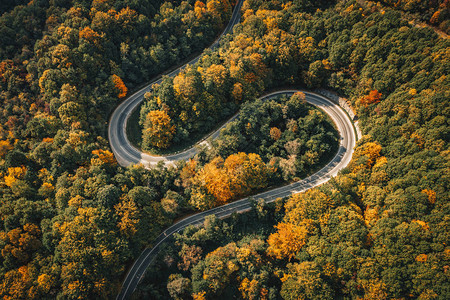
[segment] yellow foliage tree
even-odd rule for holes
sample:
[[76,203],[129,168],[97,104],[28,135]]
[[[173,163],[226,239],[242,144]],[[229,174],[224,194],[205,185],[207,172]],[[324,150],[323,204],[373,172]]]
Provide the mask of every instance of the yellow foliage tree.
[[278,259],[283,259],[287,258],[290,260],[300,251],[302,247],[306,244],[309,232],[310,221],[303,221],[301,225],[296,225],[289,223],[282,222],[276,225],[277,231],[269,236],[268,241],[269,246],[267,250],[268,255],[272,256]]
[[207,12],[211,13],[215,20],[215,22],[219,28],[222,27],[226,17],[231,13],[231,6],[228,0],[209,0],[207,3],[206,8],[207,6]]
[[[226,203],[233,199],[247,194],[253,190],[263,188],[267,186],[268,178],[271,171],[264,163],[259,155],[251,153],[247,154],[242,152],[236,154],[230,155],[225,161],[220,157],[215,158],[214,160],[207,164],[197,173],[192,182],[196,188],[191,198],[191,204],[195,204],[195,207],[200,208],[200,206],[207,208],[217,205],[221,205]],[[202,191],[203,190],[214,197],[215,203],[208,205],[202,201],[209,199]]]
[[115,206],[115,210],[120,217],[120,220],[117,226],[118,226],[120,231],[125,237],[130,238],[134,236],[137,231],[137,225],[139,222],[139,213],[136,204],[131,200],[126,199],[121,202]]
[[26,172],[26,168],[23,166],[21,167],[16,167],[8,168],[8,175],[5,176],[4,179],[6,185],[10,187],[18,180],[23,178]]
[[41,290],[45,293],[48,293],[50,290],[54,282],[53,278],[45,273],[38,276],[38,285]]
[[239,285],[239,290],[241,293],[242,299],[247,299],[251,300],[258,299],[259,286],[259,282],[255,279],[249,280],[248,278],[244,278],[241,282],[240,287]]
[[0,290],[2,293],[4,299],[29,299],[35,295],[30,294],[32,286],[32,279],[31,281],[29,270],[27,266],[22,266],[17,269],[14,269],[5,273],[0,284]]
[[206,293],[207,292],[203,291],[201,292],[200,292],[192,294],[193,300],[206,300]]
[[206,70],[203,74],[204,79],[206,80],[210,80],[215,84],[216,88],[220,89],[223,88],[226,82],[227,76],[228,76],[226,68],[222,65],[218,65],[214,64],[209,67]]
[[159,148],[168,148],[171,144],[176,129],[175,125],[171,125],[171,119],[165,111],[155,110],[149,112],[146,118],[143,131],[143,147],[146,148],[156,147]]
[[425,189],[421,191],[423,193],[427,195],[429,203],[434,204],[436,200],[436,194],[433,190]]
[[98,165],[99,160],[102,163],[106,164],[115,165],[116,163],[113,153],[107,150],[97,149],[99,150],[93,150],[92,153],[93,154],[97,156],[99,158],[92,158],[91,160],[91,164],[94,165]]
[[[355,149],[355,151],[353,155],[352,160],[349,166],[353,173],[357,173],[360,169],[371,169],[380,157],[382,148],[380,144],[376,142],[373,142],[371,136],[363,136],[360,141],[358,141],[359,145]],[[365,156],[366,157],[365,164],[357,164],[361,157]],[[382,165],[384,161],[384,158],[381,158],[378,165]]]
[[253,190],[263,188],[267,186],[268,179],[270,172],[269,168],[264,163],[259,155],[252,153],[248,154],[242,152],[230,155],[224,162],[224,166],[231,181],[233,191],[236,196],[246,195]]
[[208,164],[201,170],[195,180],[206,188],[209,194],[213,195],[216,200],[218,205],[226,204],[234,195],[232,190],[231,183],[230,179],[226,171],[223,167],[223,159],[220,157],[216,157],[212,162]]

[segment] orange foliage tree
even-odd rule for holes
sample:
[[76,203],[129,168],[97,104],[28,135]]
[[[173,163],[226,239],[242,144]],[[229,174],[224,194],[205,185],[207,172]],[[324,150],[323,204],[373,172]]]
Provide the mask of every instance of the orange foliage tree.
[[85,27],[84,29],[79,32],[79,37],[80,39],[84,39],[92,43],[97,46],[99,46],[101,35],[99,34],[95,31],[88,27]]
[[369,104],[375,104],[380,102],[382,94],[380,93],[376,90],[371,90],[373,91],[370,91],[369,95],[367,95],[360,99],[361,106],[362,105],[367,108]]
[[270,136],[273,140],[277,141],[276,140],[280,139],[282,134],[281,130],[276,127],[272,127],[270,130]]
[[114,74],[113,76],[112,74],[112,80],[116,89],[118,90],[118,98],[122,98],[126,96],[128,90],[124,83],[120,77]]

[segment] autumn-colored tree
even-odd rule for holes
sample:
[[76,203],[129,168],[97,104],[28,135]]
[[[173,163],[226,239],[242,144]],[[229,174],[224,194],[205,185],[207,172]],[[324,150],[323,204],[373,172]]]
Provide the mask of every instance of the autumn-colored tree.
[[296,225],[289,223],[282,222],[276,225],[277,231],[269,236],[268,241],[269,246],[267,249],[267,253],[272,256],[278,259],[284,259],[286,258],[290,260],[300,251],[302,247],[306,244],[311,224],[311,221],[305,221],[300,224]]
[[2,279],[2,283],[0,285],[0,292],[2,293],[3,299],[36,299],[36,293],[32,289],[32,280],[28,266],[22,266],[17,269],[11,270],[5,273]]
[[434,204],[436,201],[436,192],[432,191],[434,190],[425,189],[421,191],[423,193],[427,195],[428,201],[431,203],[429,204]]
[[233,99],[237,102],[241,101],[243,96],[243,86],[242,84],[238,82],[239,83],[235,83],[233,87],[232,94]]
[[269,133],[271,138],[276,141],[281,138],[282,133],[281,130],[276,127],[273,127],[271,128]]
[[178,263],[178,267],[180,270],[187,271],[197,264],[200,260],[201,259],[202,249],[198,246],[189,246],[185,244],[183,244],[182,248],[179,254],[182,260]]
[[113,153],[108,150],[105,150],[99,149],[97,150],[93,150],[92,153],[93,154],[97,156],[99,158],[92,158],[91,160],[91,164],[94,165],[102,164],[116,165],[117,163],[114,157]]
[[5,176],[4,177],[5,184],[10,187],[19,179],[23,179],[24,176],[27,170],[26,169],[23,165],[22,167],[14,167],[8,168],[8,174]]
[[231,6],[228,0],[224,0],[220,1],[216,0],[208,0],[206,5],[207,9],[208,12],[212,14],[212,15],[215,19],[216,26],[220,28],[221,27],[222,27],[224,23],[226,18],[231,14]]
[[183,72],[174,77],[173,84],[173,88],[177,96],[181,96],[184,100],[188,101],[193,102],[194,98],[199,94],[202,84],[201,78],[201,74],[196,70],[192,69],[192,67],[189,67]]
[[95,45],[95,46],[99,46],[101,35],[96,32],[89,27],[85,27],[84,29],[79,32],[79,37],[88,41]]
[[209,81],[208,80],[212,81],[217,89],[223,89],[225,84],[228,77],[228,74],[226,68],[222,65],[216,65],[214,64],[209,67],[206,70],[203,75],[205,79],[205,81]]
[[371,90],[373,91],[370,91],[369,95],[365,96],[360,99],[360,104],[367,108],[370,104],[375,104],[380,102],[382,94],[380,93],[376,90]]
[[205,291],[201,291],[203,292],[193,293],[192,296],[193,300],[206,300],[206,296],[205,298],[206,293]]
[[270,172],[269,168],[264,163],[259,155],[252,153],[248,154],[241,152],[231,155],[224,161],[224,166],[232,184],[232,190],[235,196],[240,196],[245,195],[256,189],[264,188],[267,184],[268,179]]
[[4,244],[4,246],[1,251],[1,254],[4,259],[16,261],[21,264],[25,264],[29,262],[34,252],[41,247],[41,243],[40,238],[41,232],[38,226],[31,223],[27,223],[21,228],[16,228],[12,230],[5,234],[1,235],[1,239]]
[[128,89],[127,88],[124,83],[120,77],[114,74],[113,76],[112,74],[112,79],[114,86],[116,89],[118,93],[117,97],[120,99],[120,98],[124,98],[127,94]]
[[172,125],[171,119],[165,111],[155,110],[148,113],[144,126],[143,133],[143,148],[146,149],[153,147],[162,148],[168,148],[171,144],[176,129],[175,125]]
[[206,12],[206,5],[201,1],[196,1],[194,5],[194,11],[197,19],[201,19],[204,15]]
[[0,140],[0,158],[4,157],[7,152],[13,149],[13,147],[8,140]]
[[192,185],[192,181],[196,174],[197,162],[196,160],[190,159],[182,169],[180,172],[180,179],[181,177],[183,187],[189,187]]
[[371,136],[365,136],[359,141],[359,145],[355,149],[355,153],[353,154],[353,158],[349,166],[353,173],[357,173],[358,170],[365,168],[370,168],[374,166],[374,165],[380,157],[382,149],[381,145],[377,142],[373,142]]
[[209,194],[213,195],[217,202],[217,205],[221,205],[226,203],[235,196],[232,189],[231,182],[229,175],[226,171],[223,166],[224,161],[221,157],[217,157],[212,162],[207,164],[197,175],[195,179],[197,185],[201,185],[205,187]]
[[264,296],[267,296],[265,291],[263,290],[265,289],[260,289],[260,283],[255,279],[249,280],[248,278],[244,278],[241,282],[239,286],[239,290],[241,293],[243,299],[253,300],[258,299],[268,299]]
[[115,210],[120,218],[118,225],[117,225],[122,235],[128,238],[132,237],[136,234],[137,230],[137,225],[139,222],[139,216],[138,209],[134,201],[127,198],[122,200],[121,202],[114,206]]

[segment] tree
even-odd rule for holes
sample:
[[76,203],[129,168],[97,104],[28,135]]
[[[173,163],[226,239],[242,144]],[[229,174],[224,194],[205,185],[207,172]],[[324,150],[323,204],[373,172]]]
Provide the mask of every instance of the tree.
[[111,208],[119,202],[119,191],[117,187],[113,185],[107,185],[103,187],[102,187],[98,190],[97,197],[96,197],[100,204],[101,205],[106,208]]
[[183,271],[187,271],[191,269],[193,267],[201,260],[202,248],[199,247],[194,245],[190,246],[183,244],[181,251],[179,253],[180,258],[181,256],[181,260],[178,264],[178,268]]
[[124,83],[120,77],[114,74],[112,76],[112,80],[115,88],[118,94],[117,95],[118,99],[123,98],[126,96],[128,90]]
[[0,140],[0,158],[3,158],[6,154],[9,151],[13,149],[13,147],[8,140]]
[[179,274],[173,274],[169,276],[169,281],[167,285],[167,289],[169,293],[172,298],[178,300],[185,299],[190,295],[191,289],[191,281],[188,279],[183,277]]
[[117,212],[117,214],[120,218],[118,225],[117,225],[122,235],[128,238],[132,238],[136,233],[138,229],[139,217],[139,212],[137,207],[134,201],[127,197],[124,199],[114,207]]
[[100,149],[96,150],[93,150],[92,153],[98,157],[98,159],[94,158],[91,159],[91,163],[92,165],[103,164],[116,165],[117,163],[114,157],[113,153],[108,150],[105,150]]
[[295,225],[291,223],[287,223],[283,222],[276,225],[277,232],[270,235],[267,241],[269,245],[267,249],[267,253],[272,256],[278,259],[283,259],[287,258],[290,260],[298,253],[306,243],[311,225],[311,221],[304,221],[299,225]]
[[381,100],[382,94],[380,93],[376,90],[372,90],[369,94],[365,96],[360,99],[360,104],[367,108],[369,105],[379,103]]
[[280,293],[283,298],[287,300],[302,299],[335,299],[331,288],[321,277],[321,273],[317,264],[313,262],[301,262],[301,263],[288,264],[288,272],[282,280],[283,282]]
[[272,127],[270,130],[270,137],[274,140],[276,141],[281,138],[282,132],[276,127]]
[[172,125],[171,119],[165,111],[156,110],[149,112],[146,118],[143,131],[143,148],[146,149],[154,147],[160,148],[164,149],[169,147],[174,136],[176,129],[175,125]]
[[86,119],[86,114],[82,106],[78,103],[70,101],[61,105],[58,109],[58,112],[62,122],[65,124],[63,125],[69,126],[77,122],[84,122]]
[[[232,199],[248,194],[253,190],[259,189],[267,186],[267,181],[270,174],[270,170],[264,163],[259,155],[252,153],[248,154],[241,152],[240,153],[231,155],[224,161],[220,156],[214,159],[198,172],[193,180],[194,185],[196,189],[191,195],[190,203],[195,205],[195,207],[213,207],[216,205],[221,205],[226,203]],[[205,193],[213,196],[215,200],[213,203],[205,203],[210,199]]]
[[14,167],[8,168],[8,175],[4,176],[4,181],[7,186],[12,187],[13,184],[18,180],[23,179],[27,171],[27,169],[23,166],[21,167]]

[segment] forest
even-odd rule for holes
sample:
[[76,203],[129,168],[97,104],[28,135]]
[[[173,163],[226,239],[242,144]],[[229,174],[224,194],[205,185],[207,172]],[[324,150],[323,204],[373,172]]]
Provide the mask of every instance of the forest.
[[[167,77],[147,95],[138,120],[142,130],[142,148],[150,152],[170,151],[171,147],[201,138],[239,110],[241,116],[228,125],[210,149],[203,149],[194,159],[167,167],[119,166],[109,146],[107,135],[108,118],[114,107],[148,80],[179,64],[208,46],[227,24],[236,1],[86,0],[10,0],[0,3],[0,296],[5,299],[114,299],[131,264],[162,231],[183,216],[247,196],[275,185],[303,178],[328,161],[336,150],[338,135],[327,115],[304,102],[304,94],[259,101],[264,92],[285,87],[329,89],[349,99],[356,113],[363,135],[357,144],[350,165],[325,185],[269,204],[254,198],[252,211],[223,220],[208,218],[202,228],[190,227],[173,238],[137,289],[134,298],[170,299],[449,299],[450,232],[449,181],[449,100],[450,42],[438,32],[448,32],[449,1],[445,0],[427,1],[374,1],[244,0],[240,21],[232,35],[226,36],[217,50],[207,50],[200,61],[173,78]],[[424,22],[424,26],[411,25],[411,18]]]

